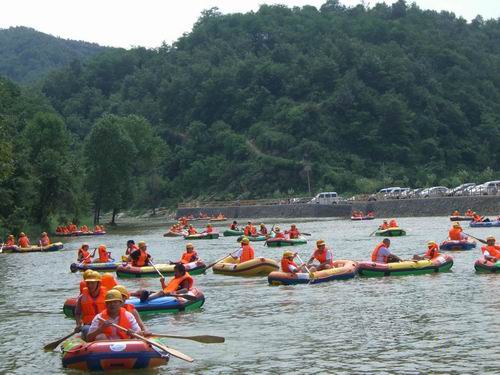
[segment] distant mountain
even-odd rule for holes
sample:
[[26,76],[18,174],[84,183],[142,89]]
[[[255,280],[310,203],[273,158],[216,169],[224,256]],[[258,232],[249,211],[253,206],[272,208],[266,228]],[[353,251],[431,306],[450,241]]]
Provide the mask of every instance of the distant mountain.
[[101,52],[110,48],[100,46],[97,44],[80,41],[69,40],[56,37],[25,27],[12,27],[8,29],[0,29],[0,75],[4,76],[18,83],[31,83],[45,76],[49,71],[66,66],[73,60],[84,60]]

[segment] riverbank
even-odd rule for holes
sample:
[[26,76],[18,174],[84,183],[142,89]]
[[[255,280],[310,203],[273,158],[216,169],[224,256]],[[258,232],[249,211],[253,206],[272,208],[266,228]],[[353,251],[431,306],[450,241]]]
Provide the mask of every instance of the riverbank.
[[349,218],[353,210],[368,211],[374,211],[377,217],[413,217],[436,216],[449,216],[454,209],[464,213],[469,208],[483,215],[500,215],[500,196],[476,196],[472,197],[450,197],[419,199],[415,199],[354,202],[350,204],[324,205],[316,204],[294,204],[251,206],[243,206],[199,208],[178,208],[177,217],[192,215],[197,217],[200,212],[213,216],[221,213],[229,218],[310,218],[328,217]]

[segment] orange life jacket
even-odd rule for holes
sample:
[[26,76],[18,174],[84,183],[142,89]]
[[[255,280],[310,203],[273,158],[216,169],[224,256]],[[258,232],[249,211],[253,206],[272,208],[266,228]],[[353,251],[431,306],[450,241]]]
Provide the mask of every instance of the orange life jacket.
[[427,257],[431,259],[437,258],[440,254],[439,253],[438,245],[436,244],[434,244],[429,246],[425,254],[425,257]]
[[84,288],[81,294],[81,299],[80,299],[82,319],[83,324],[90,325],[94,317],[101,312],[106,309],[105,302],[105,296],[107,289],[102,286],[99,289],[99,294],[95,299],[91,296],[87,287]]
[[251,225],[247,225],[246,227],[245,225],[244,231],[244,235],[248,237],[249,236],[251,235],[251,230],[252,226]]
[[[378,253],[382,247],[387,247],[383,242],[379,244],[378,244],[374,250],[371,255],[371,258],[372,262],[377,262],[378,257]],[[386,263],[387,263],[387,256],[384,256],[383,258],[383,262]]]
[[101,285],[109,291],[109,290],[114,289],[112,288],[118,284],[112,275],[105,274],[104,276],[103,274],[101,281]]
[[191,226],[188,230],[188,234],[190,235],[195,234],[197,233],[196,229],[192,227]]
[[23,236],[18,239],[18,245],[22,248],[26,248],[30,246],[30,244],[29,240],[27,236]]
[[481,222],[483,221],[481,216],[476,214],[477,215],[473,215],[473,221],[476,222]]
[[90,254],[90,252],[80,248],[78,251],[78,259],[82,259],[82,262],[85,264],[91,263],[92,262]]
[[[314,253],[313,254],[314,259],[318,260],[321,264],[323,264],[327,262],[327,255],[329,251],[325,247],[324,251],[320,251],[319,249],[315,249]],[[327,264],[333,265],[333,255],[332,258]]]
[[137,260],[133,260],[132,263],[133,266],[140,267],[146,266],[148,262],[148,254],[146,251],[139,248],[139,256]]
[[454,240],[459,241],[462,239],[461,236],[462,228],[451,228],[449,232],[449,236],[450,240]]
[[164,293],[168,293],[178,291],[184,281],[187,280],[189,284],[187,289],[191,289],[193,287],[194,281],[192,277],[186,271],[185,275],[177,278],[177,277],[172,278],[164,289],[163,288]]
[[298,268],[298,266],[292,261],[286,258],[282,258],[281,263],[281,267],[283,272],[289,273],[293,273],[292,272],[289,267],[290,265],[295,267]]
[[273,238],[284,239],[285,237],[285,235],[281,232],[277,232],[279,233],[275,233],[275,237]]
[[133,313],[136,309],[134,305],[133,304],[125,303],[123,306],[124,309],[125,307],[125,310],[131,313]]
[[292,228],[289,232],[289,235],[290,239],[295,239],[299,238],[300,233],[297,229],[293,229],[292,231]]
[[[116,330],[116,334],[122,339],[129,339],[130,337],[126,333],[111,326],[102,328],[102,333],[106,335],[110,340],[113,335],[113,329]],[[122,307],[120,309],[118,326],[119,324],[122,328],[131,329],[132,325],[126,315],[126,309]],[[110,319],[107,309],[104,309],[101,314],[101,316],[105,321]]]
[[242,253],[239,260],[240,262],[241,263],[254,259],[254,250],[252,246],[248,245],[243,245],[242,248]]
[[15,240],[13,239],[7,239],[4,246],[15,246]]
[[467,210],[465,214],[467,216],[473,216],[473,211],[469,210]]
[[110,262],[110,258],[108,253],[107,250],[107,249],[100,247],[98,248],[99,258],[99,262],[104,263]]
[[196,257],[197,257],[197,255],[196,251],[192,250],[194,251],[192,253],[184,252],[181,258],[181,263],[185,264],[189,263],[193,261],[192,259]]
[[496,245],[486,245],[481,248],[482,253],[484,254],[485,251],[488,251],[491,257],[498,258],[496,259],[500,258],[500,246]]
[[80,294],[84,293],[83,292],[83,289],[87,287],[86,281],[85,280],[81,280],[80,283],[79,287],[80,289]]
[[42,236],[40,240],[42,245],[42,246],[46,246],[50,245],[50,240],[48,236],[43,236],[43,238]]
[[396,221],[397,220],[390,220],[389,225],[390,228],[398,227],[398,225]]
[[211,227],[207,227],[206,229],[206,233],[212,233],[213,232],[213,228]]
[[390,227],[388,223],[383,223],[380,227],[381,230],[384,230],[389,228]]

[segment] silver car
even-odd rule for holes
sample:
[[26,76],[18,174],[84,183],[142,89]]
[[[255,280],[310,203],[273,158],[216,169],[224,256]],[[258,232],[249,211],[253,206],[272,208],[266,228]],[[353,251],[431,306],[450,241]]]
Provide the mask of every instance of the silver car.
[[449,189],[447,187],[443,186],[434,186],[436,187],[427,188],[421,191],[419,195],[423,198],[438,197],[442,197],[446,195]]

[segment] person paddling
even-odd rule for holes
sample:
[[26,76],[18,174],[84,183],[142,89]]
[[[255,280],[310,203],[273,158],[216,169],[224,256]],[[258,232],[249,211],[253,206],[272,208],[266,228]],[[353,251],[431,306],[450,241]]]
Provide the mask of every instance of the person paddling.
[[240,264],[241,263],[254,259],[255,255],[254,254],[254,248],[250,245],[249,244],[249,238],[245,237],[243,237],[241,241],[241,248],[235,252],[233,252],[231,256],[235,259],[238,259]]
[[279,226],[275,226],[274,231],[275,235],[274,236],[275,239],[286,239],[285,234],[281,232],[280,228]]
[[230,229],[236,231],[238,231],[239,230],[237,221],[236,220],[230,225]]
[[312,264],[315,260],[319,262],[319,265],[310,267],[310,271],[313,272],[321,270],[333,268],[333,252],[326,248],[326,244],[324,240],[318,240],[316,243],[316,248],[307,263],[308,266]]
[[49,246],[51,244],[50,239],[48,236],[47,232],[42,232],[40,237],[39,242],[41,245],[42,246]]
[[[114,340],[127,339],[131,338],[130,332],[140,333],[140,328],[133,314],[129,312],[123,307],[123,300],[121,292],[118,290],[111,290],[106,293],[105,298],[105,309],[100,313],[96,315],[93,319],[87,335],[87,341],[91,342],[101,340]],[[111,323],[115,323],[127,329],[127,333],[121,331],[111,326]]]
[[260,234],[266,236],[268,235],[268,230],[264,223],[261,223],[259,229]]
[[384,238],[382,242],[376,246],[371,255],[372,262],[381,263],[393,263],[402,261],[402,259],[397,256],[393,254],[389,251],[390,244],[390,240],[388,238]]
[[125,254],[126,256],[130,256],[130,255],[133,251],[138,250],[138,246],[136,245],[134,240],[128,240],[126,244],[126,249]]
[[425,254],[423,256],[415,255],[413,257],[414,260],[424,260],[426,259],[431,260],[436,258],[440,256],[438,244],[434,241],[429,241],[427,244],[427,250]]
[[383,222],[379,227],[380,230],[384,230],[389,228],[390,227],[387,220],[383,220]]
[[130,258],[132,259],[132,266],[136,267],[140,267],[147,266],[149,263],[150,258],[151,260],[151,256],[147,251],[147,245],[145,241],[140,241],[138,244],[138,249],[134,251],[130,254]]
[[111,253],[107,251],[107,249],[105,245],[101,244],[98,248],[98,254],[99,258],[93,262],[100,263],[107,263],[111,261]]
[[93,270],[89,277],[85,281],[86,286],[77,300],[75,308],[75,322],[76,320],[75,332],[82,332],[82,338],[85,340],[91,324],[95,316],[106,308],[105,303],[105,295],[107,291],[101,284],[101,277],[99,273]]
[[78,251],[77,261],[81,263],[86,264],[92,263],[92,255],[89,250],[89,246],[87,243],[83,243],[79,250]]
[[396,228],[398,227],[398,223],[397,223],[396,219],[391,219],[389,222],[389,228]]
[[300,235],[300,233],[297,227],[296,228],[296,224],[292,224],[290,230],[284,232],[287,234],[288,234],[290,239],[298,239]]
[[465,240],[468,238],[463,232],[463,230],[459,222],[454,222],[451,229],[449,231],[449,239],[453,241],[458,241]]
[[297,253],[293,253],[292,251],[285,251],[283,254],[281,261],[281,267],[283,272],[295,274],[303,272],[305,266],[303,263],[300,267],[293,261],[294,259],[297,255]]
[[192,235],[197,234],[197,232],[195,228],[194,228],[192,224],[189,224],[188,231],[188,235]]
[[15,238],[14,235],[10,234],[7,239],[5,243],[4,244],[5,247],[15,246],[16,244]]
[[486,245],[482,247],[481,246],[481,250],[485,259],[495,262],[499,260],[500,258],[500,245],[496,245],[496,240],[494,236],[491,235],[486,238]]
[[164,277],[160,277],[160,282],[162,287],[161,291],[154,293],[150,295],[148,291],[142,291],[140,297],[141,302],[152,300],[160,297],[167,296],[174,296],[188,293],[194,285],[194,280],[189,274],[186,270],[185,265],[177,263],[174,267],[174,277],[165,286],[165,281]]
[[147,336],[150,335],[139,314],[137,310],[134,305],[130,303],[126,303],[126,301],[130,298],[130,294],[126,288],[122,285],[117,285],[112,289],[117,290],[121,293],[123,301],[122,307],[133,315],[137,322],[143,334]]
[[182,255],[179,263],[186,264],[199,260],[199,258],[197,254],[192,243],[188,243],[187,245],[186,243],[186,250]]

